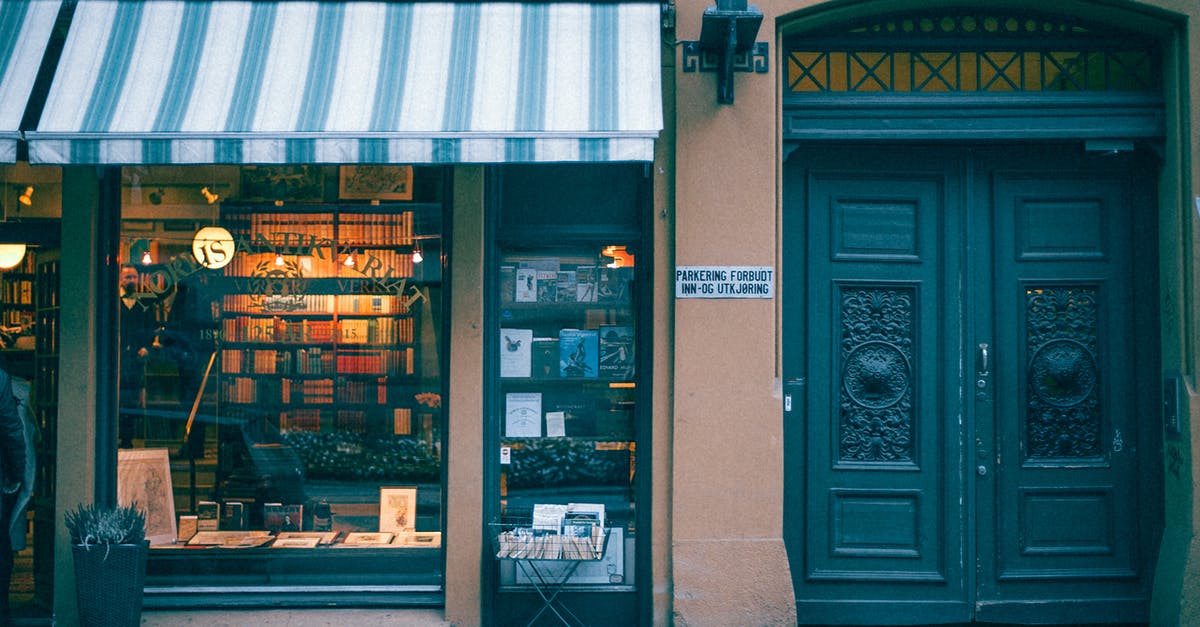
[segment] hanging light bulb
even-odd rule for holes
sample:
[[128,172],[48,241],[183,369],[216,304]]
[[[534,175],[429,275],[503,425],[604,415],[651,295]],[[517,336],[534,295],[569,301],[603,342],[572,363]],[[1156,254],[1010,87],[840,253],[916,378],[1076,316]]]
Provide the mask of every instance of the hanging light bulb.
[[141,259],[141,263],[144,265],[150,265],[153,261],[149,249],[143,252]]
[[423,257],[419,242],[414,247],[412,254],[412,261],[414,264],[423,262]]
[[18,197],[18,201],[22,204],[26,206],[31,206],[32,202],[32,195],[34,191],[34,186],[27,186],[22,194]]
[[354,267],[356,263],[354,258],[353,253],[348,253],[343,263],[347,267]]
[[282,266],[286,263],[281,253],[276,253],[274,261],[275,266]]
[[16,244],[0,244],[0,270],[7,270],[15,267],[22,261],[27,249],[26,244],[20,243]]
[[211,192],[207,186],[202,188],[200,191],[203,196],[206,200],[208,205],[214,204],[219,198],[219,194]]

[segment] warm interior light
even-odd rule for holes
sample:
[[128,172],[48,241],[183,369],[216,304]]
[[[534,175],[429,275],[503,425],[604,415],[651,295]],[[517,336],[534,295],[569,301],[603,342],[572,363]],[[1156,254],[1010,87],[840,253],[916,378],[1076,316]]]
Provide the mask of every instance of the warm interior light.
[[412,254],[412,263],[420,263],[423,261],[423,257],[419,243],[417,243],[414,247]]
[[32,195],[34,191],[34,186],[27,186],[25,189],[23,194],[18,197],[18,201],[22,204],[27,206],[31,206],[32,202]]
[[219,194],[214,193],[210,191],[208,187],[202,187],[201,193],[206,200],[208,205],[214,204],[219,198]]
[[619,246],[611,245],[605,247],[602,252],[602,256],[613,260],[605,265],[610,268],[631,267],[634,265],[634,256],[627,251],[625,246]]
[[0,269],[6,270],[16,267],[22,260],[26,252],[26,244],[0,244]]
[[277,266],[283,266],[285,263],[283,256],[281,254],[277,253],[274,260],[274,264]]
[[351,267],[355,266],[355,261],[352,253],[348,253],[343,263],[346,267]]
[[149,251],[149,249],[142,253],[141,262],[143,265],[147,265],[152,264],[153,260]]

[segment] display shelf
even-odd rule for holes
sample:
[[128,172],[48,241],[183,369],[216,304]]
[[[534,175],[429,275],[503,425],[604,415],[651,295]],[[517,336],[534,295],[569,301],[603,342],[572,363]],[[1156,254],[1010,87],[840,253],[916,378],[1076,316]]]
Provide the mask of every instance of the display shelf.
[[221,277],[222,297],[221,397],[226,409],[280,431],[411,433],[420,373],[419,320],[410,306],[422,297],[415,281],[412,258],[414,211],[393,207],[323,205],[310,208],[249,205],[223,207],[223,220],[237,239],[248,244]]

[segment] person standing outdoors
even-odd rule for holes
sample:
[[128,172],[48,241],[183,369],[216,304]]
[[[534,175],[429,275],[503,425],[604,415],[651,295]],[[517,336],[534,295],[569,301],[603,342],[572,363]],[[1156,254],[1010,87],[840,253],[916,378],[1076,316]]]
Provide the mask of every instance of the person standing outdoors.
[[0,624],[9,624],[8,591],[14,564],[13,545],[9,518],[25,479],[26,461],[26,433],[24,424],[18,412],[17,401],[13,391],[12,379],[4,364],[0,363],[0,474],[2,493],[0,500],[0,531],[0,581],[3,585],[0,609]]

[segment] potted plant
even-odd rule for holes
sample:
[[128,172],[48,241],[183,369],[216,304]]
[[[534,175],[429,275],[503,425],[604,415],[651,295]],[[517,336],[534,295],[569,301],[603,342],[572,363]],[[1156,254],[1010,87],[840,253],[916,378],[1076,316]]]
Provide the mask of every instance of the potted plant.
[[144,583],[149,544],[145,537],[145,517],[135,504],[114,507],[88,503],[66,514],[65,521],[71,539],[74,562],[79,620],[81,625],[140,625]]

